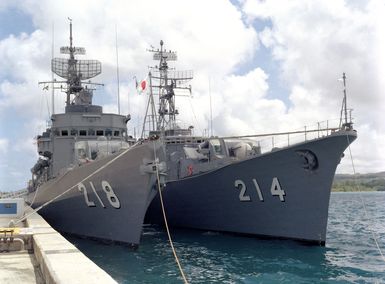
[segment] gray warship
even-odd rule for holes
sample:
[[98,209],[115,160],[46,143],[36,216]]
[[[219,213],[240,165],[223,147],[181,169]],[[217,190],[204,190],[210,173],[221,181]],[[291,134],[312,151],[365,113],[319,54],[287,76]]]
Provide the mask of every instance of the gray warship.
[[[193,135],[193,126],[184,129],[178,125],[176,117],[179,113],[175,105],[175,97],[180,89],[188,89],[191,93],[191,87],[185,85],[192,77],[192,71],[177,71],[169,69],[168,62],[177,60],[177,52],[165,51],[162,40],[158,50],[151,50],[159,64],[156,68],[151,68],[148,74],[150,89],[147,111],[147,124],[154,128],[148,134],[161,137],[165,146],[167,170],[166,180],[162,189],[163,200],[169,226],[243,234],[253,236],[294,239],[321,245],[325,245],[330,194],[336,168],[343,156],[344,151],[357,137],[347,108],[345,78],[344,74],[344,94],[339,125],[335,128],[327,127],[322,129],[319,123],[317,128],[291,132],[231,137],[206,137]],[[153,224],[164,224],[158,194],[147,210],[145,222]],[[283,146],[277,147],[273,141],[280,136],[288,137]],[[270,150],[260,143],[268,137],[272,137]],[[303,141],[290,143],[290,138],[296,135],[304,137]],[[158,112],[155,105],[155,97],[158,97]]]
[[156,164],[158,172],[162,172],[164,152],[163,145],[153,138],[138,142],[127,134],[127,126],[130,116],[107,113],[103,113],[102,107],[92,104],[93,92],[98,85],[87,80],[101,74],[101,63],[96,60],[78,60],[75,55],[85,55],[85,48],[72,46],[72,22],[70,22],[70,46],[60,48],[61,53],[68,54],[70,58],[52,58],[52,72],[65,80],[61,81],[56,80],[43,82],[44,88],[51,86],[66,93],[65,113],[54,114],[50,117],[52,125],[37,137],[37,147],[39,159],[32,169],[32,177],[28,187],[29,193],[27,202],[34,208],[58,231],[108,241],[114,241],[135,245],[139,244],[145,212],[156,192],[154,186],[157,179],[153,168]]
[[[294,239],[320,244],[325,244],[330,193],[334,175],[344,151],[357,136],[347,109],[345,89],[339,126],[280,133],[225,137],[194,135],[194,126],[182,127],[177,121],[178,110],[175,104],[175,97],[182,92],[191,93],[191,86],[187,84],[193,79],[193,71],[178,71],[169,67],[169,62],[177,60],[176,52],[165,50],[162,40],[159,49],[150,49],[158,65],[149,69],[149,90],[141,138],[137,140],[128,136],[127,127],[130,117],[117,114],[103,113],[102,107],[92,104],[93,91],[98,85],[87,81],[101,73],[101,62],[94,60],[79,60],[74,56],[86,53],[84,49],[72,45],[72,23],[70,23],[70,46],[61,48],[62,53],[69,54],[69,58],[52,58],[52,71],[65,80],[42,82],[45,86],[54,86],[67,94],[65,113],[53,114],[51,118],[52,125],[36,139],[40,158],[32,169],[32,179],[29,185],[29,203],[40,212],[47,221],[59,231],[92,238],[125,243],[136,246],[140,243],[143,224],[164,224],[159,192],[162,193],[167,219],[170,226],[234,233],[256,236]],[[286,145],[278,145],[277,140],[282,135],[288,138]],[[268,137],[272,137],[271,147],[262,144]],[[295,134],[304,137],[303,141],[295,141]]]

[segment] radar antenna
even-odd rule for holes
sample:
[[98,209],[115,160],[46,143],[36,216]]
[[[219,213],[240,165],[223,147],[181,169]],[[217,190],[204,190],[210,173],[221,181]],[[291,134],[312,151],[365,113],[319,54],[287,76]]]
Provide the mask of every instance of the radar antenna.
[[[149,117],[151,118],[158,117],[155,121],[156,125],[156,131],[162,131],[168,129],[174,129],[179,127],[176,124],[176,117],[179,113],[175,105],[175,90],[188,90],[191,95],[191,85],[187,86],[186,85],[193,77],[193,70],[182,71],[170,70],[168,65],[168,61],[177,61],[177,53],[174,51],[168,50],[170,51],[165,50],[163,46],[164,44],[162,40],[160,42],[160,50],[152,48],[148,51],[153,53],[153,59],[159,62],[159,66],[151,67],[149,74],[150,96],[149,102],[153,102],[153,95],[159,95],[159,104],[158,115],[154,114]],[[154,111],[155,107],[152,108]]]
[[[51,61],[51,68],[54,73],[60,77],[67,80],[65,81],[56,81],[55,79],[51,82],[39,82],[39,84],[46,84],[50,83],[55,84],[54,89],[60,89],[67,94],[66,101],[66,106],[73,105],[91,105],[92,103],[93,90],[95,90],[96,86],[102,86],[103,84],[84,82],[83,81],[93,78],[101,73],[101,63],[97,60],[79,60],[75,58],[75,55],[85,55],[86,51],[84,47],[77,47],[73,46],[72,27],[72,19],[68,18],[70,25],[70,46],[60,47],[60,54],[69,54],[69,58],[53,58]],[[63,82],[67,87],[63,89]],[[71,95],[75,96],[71,102]],[[59,88],[58,84],[61,84]]]

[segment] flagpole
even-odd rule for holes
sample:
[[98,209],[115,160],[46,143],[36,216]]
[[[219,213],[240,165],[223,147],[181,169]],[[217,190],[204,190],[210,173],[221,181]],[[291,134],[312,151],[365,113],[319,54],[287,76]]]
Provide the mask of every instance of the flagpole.
[[[51,102],[52,112],[51,110],[52,116],[54,113],[55,115],[54,93],[55,95],[54,82],[54,73],[51,69],[52,83],[51,98]],[[54,22],[52,22],[52,44],[51,57],[53,60],[54,56]]]
[[345,116],[345,123],[347,126],[347,104],[346,89],[346,77],[345,73],[343,73],[343,77],[344,93],[344,100]]
[[211,138],[213,135],[213,127],[212,112],[212,104],[211,89],[211,79],[209,76],[209,90],[210,106],[210,126]]
[[115,28],[116,50],[116,62],[117,68],[116,66],[117,78],[117,93],[118,113],[120,116],[120,86],[119,69],[119,65],[118,48],[118,41],[117,28],[117,24],[115,24]]

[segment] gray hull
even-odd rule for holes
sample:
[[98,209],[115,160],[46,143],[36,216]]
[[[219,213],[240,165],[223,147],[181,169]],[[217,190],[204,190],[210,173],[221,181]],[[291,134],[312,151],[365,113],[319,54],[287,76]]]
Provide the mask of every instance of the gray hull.
[[[346,147],[356,138],[356,133],[352,131],[340,131],[327,137],[309,141],[226,166],[207,173],[201,174],[175,181],[168,181],[163,193],[163,198],[169,225],[179,227],[186,227],[205,230],[221,231],[262,236],[296,239],[325,244],[329,202],[332,183],[336,168]],[[159,197],[156,197],[148,209],[146,222],[162,224],[159,203]],[[311,152],[315,160],[304,155]]]
[[[155,194],[154,186],[156,179],[154,174],[147,170],[151,165],[151,161],[154,161],[154,143],[157,143],[157,156],[162,156],[162,148],[158,142],[149,142],[142,145],[135,146],[121,153],[76,168],[42,185],[37,191],[33,206],[35,208],[45,203],[74,186],[74,188],[39,211],[44,218],[58,231],[100,239],[127,243],[135,245],[139,243],[142,230],[143,219],[147,208]],[[86,177],[98,170],[100,171],[89,178]],[[30,194],[30,201],[34,196],[35,192]]]

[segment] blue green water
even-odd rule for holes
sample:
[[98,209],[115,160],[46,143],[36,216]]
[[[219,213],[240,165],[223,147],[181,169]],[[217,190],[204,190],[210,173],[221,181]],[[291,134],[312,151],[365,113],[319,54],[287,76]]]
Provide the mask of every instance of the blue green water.
[[[385,192],[365,193],[332,193],[329,214],[327,242],[325,247],[311,246],[292,241],[272,240],[263,240],[216,233],[187,230],[173,230],[172,234],[177,252],[187,278],[190,283],[385,283],[385,261],[381,257],[372,237],[371,230],[375,231],[380,246],[385,254]],[[120,283],[182,283],[181,278],[168,243],[166,232],[156,227],[146,227],[139,250],[132,251],[123,246],[115,245],[104,245],[94,241],[73,238],[69,238],[76,246]],[[360,198],[366,203],[367,218]]]

